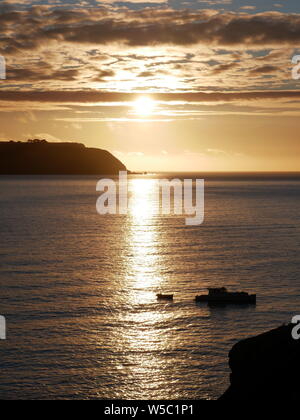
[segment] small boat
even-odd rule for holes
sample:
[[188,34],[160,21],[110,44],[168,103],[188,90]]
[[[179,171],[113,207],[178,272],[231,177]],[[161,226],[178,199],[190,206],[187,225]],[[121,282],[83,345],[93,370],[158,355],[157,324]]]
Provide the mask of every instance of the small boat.
[[160,300],[167,300],[172,301],[174,297],[174,295],[172,294],[157,294],[157,299]]
[[209,294],[207,295],[200,295],[195,298],[196,302],[205,302],[213,304],[256,304],[256,295],[250,295],[245,292],[228,292],[226,288],[222,286],[222,288],[208,288]]

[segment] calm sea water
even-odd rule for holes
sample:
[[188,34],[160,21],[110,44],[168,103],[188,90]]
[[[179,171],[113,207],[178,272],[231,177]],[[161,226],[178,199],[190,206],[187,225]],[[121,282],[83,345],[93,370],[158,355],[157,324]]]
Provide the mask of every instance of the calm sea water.
[[[300,261],[299,257],[300,211],[300,181],[210,181],[206,183],[205,222],[202,226],[186,227],[182,216],[155,216],[152,211],[155,201],[153,192],[157,179],[149,177],[131,177],[132,202],[129,216],[99,216],[96,212],[96,179],[89,177],[48,177],[40,178],[20,177],[0,178],[0,287],[0,314],[7,316],[8,340],[0,342],[0,398],[113,398],[132,399],[217,398],[229,384],[228,353],[233,344],[242,338],[254,335],[289,321],[294,314],[300,313]],[[193,301],[195,295],[205,291],[207,287],[221,285],[236,290],[240,289],[259,294],[257,307],[235,307],[211,308]],[[156,292],[174,292],[174,303],[156,302]]]

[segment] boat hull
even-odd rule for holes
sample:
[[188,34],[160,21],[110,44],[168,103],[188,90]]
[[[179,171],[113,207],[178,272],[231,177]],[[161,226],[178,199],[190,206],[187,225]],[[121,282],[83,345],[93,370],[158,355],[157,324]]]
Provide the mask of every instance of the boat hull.
[[157,299],[160,300],[167,300],[172,301],[174,297],[174,295],[169,295],[157,294]]
[[202,302],[214,304],[251,304],[255,305],[256,303],[256,295],[240,296],[216,296],[203,295],[199,296],[196,296],[195,301],[198,302]]

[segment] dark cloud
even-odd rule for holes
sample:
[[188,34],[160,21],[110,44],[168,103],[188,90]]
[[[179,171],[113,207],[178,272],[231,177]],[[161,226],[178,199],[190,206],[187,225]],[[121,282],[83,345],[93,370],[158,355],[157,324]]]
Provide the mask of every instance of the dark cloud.
[[[136,99],[137,94],[133,93],[104,92],[94,91],[51,91],[47,92],[37,91],[0,91],[0,101],[4,101],[23,102],[27,101],[31,102],[54,103],[82,103],[105,102],[113,102],[132,101]],[[202,92],[166,93],[147,94],[155,100],[168,101],[210,102],[228,102],[241,101],[262,100],[266,99],[277,100],[287,99],[294,100],[300,99],[300,91],[251,91],[247,92],[214,92],[210,93]]]
[[231,62],[233,63],[226,63],[215,66],[211,72],[212,75],[216,75],[220,74],[224,72],[226,72],[235,68],[239,66],[239,63],[235,62]]
[[115,76],[115,72],[111,70],[102,70],[98,72],[97,76],[93,78],[93,81],[97,82],[101,82],[105,80],[106,78]]
[[268,12],[257,14],[239,14],[230,12],[218,13],[212,10],[202,10],[198,11],[163,9],[146,9],[137,12],[126,9],[116,12],[107,9],[51,10],[36,7],[25,11],[0,11],[0,19],[1,29],[0,46],[7,53],[14,53],[23,49],[30,50],[47,43],[52,40],[63,41],[78,44],[87,44],[102,45],[112,43],[121,43],[132,46],[177,45],[186,46],[200,44],[223,46],[277,46],[288,45],[295,46],[300,40],[300,15],[275,12]]
[[150,71],[143,71],[145,72],[141,72],[139,75],[138,73],[138,77],[155,77],[155,76],[157,73]]
[[79,71],[75,69],[61,70],[56,70],[48,72],[36,71],[29,69],[17,68],[19,69],[11,69],[9,68],[7,72],[7,76],[11,82],[17,82],[22,81],[31,82],[35,82],[51,80],[70,81],[76,80],[76,76],[78,76]]
[[71,42],[106,44],[114,42],[121,42],[131,46],[157,45],[162,44],[185,45],[193,45],[198,43],[229,46],[238,45],[274,45],[294,43],[300,41],[300,17],[296,15],[282,15],[267,13],[254,16],[237,16],[233,14],[218,14],[204,20],[199,17],[191,22],[175,23],[171,20],[166,22],[124,22],[111,19],[104,21],[80,25],[75,27],[65,26],[53,29],[48,29],[44,32],[44,36],[55,37],[60,37],[66,41]]
[[270,65],[267,65],[263,66],[257,67],[253,69],[252,68],[250,72],[251,74],[255,74],[259,75],[262,74],[273,73],[281,69],[278,68],[278,67]]

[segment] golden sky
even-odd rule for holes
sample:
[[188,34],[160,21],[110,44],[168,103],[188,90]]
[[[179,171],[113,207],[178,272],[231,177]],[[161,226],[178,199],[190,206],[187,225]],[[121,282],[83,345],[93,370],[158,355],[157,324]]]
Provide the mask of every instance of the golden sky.
[[0,140],[25,140],[29,138],[45,138],[50,141],[78,141],[90,146],[108,149],[121,159],[131,170],[178,171],[300,171],[299,119],[300,81],[292,78],[292,57],[300,53],[297,49],[300,39],[300,2],[292,0],[281,1],[220,0],[183,2],[177,1],[122,2],[104,1],[56,1],[3,0],[0,10],[0,55],[5,57],[7,68],[6,80],[0,80]]

